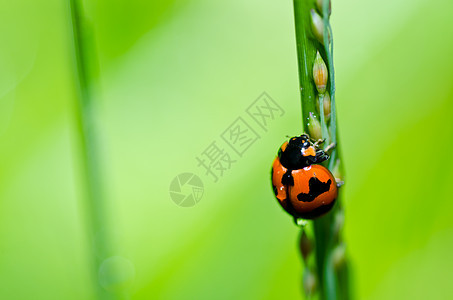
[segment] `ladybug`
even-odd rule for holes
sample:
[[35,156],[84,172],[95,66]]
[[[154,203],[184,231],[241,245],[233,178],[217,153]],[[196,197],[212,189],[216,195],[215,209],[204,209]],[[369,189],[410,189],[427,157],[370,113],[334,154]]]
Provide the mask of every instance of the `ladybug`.
[[292,137],[281,146],[273,163],[271,173],[272,186],[276,197],[281,206],[290,214],[295,218],[312,219],[316,218],[328,212],[333,206],[338,195],[337,183],[331,172],[319,163],[329,159],[329,155],[325,151],[316,149],[318,142],[313,144],[307,133],[300,136]]

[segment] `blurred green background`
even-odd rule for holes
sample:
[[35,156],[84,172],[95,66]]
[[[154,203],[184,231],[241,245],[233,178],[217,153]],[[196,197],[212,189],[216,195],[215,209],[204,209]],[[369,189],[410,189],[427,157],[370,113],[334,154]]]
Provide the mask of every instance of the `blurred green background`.
[[[107,290],[120,289],[124,299],[252,299],[301,298],[302,267],[297,248],[298,229],[276,203],[269,184],[269,168],[278,148],[287,135],[300,134],[301,120],[292,1],[181,1],[99,0],[88,3],[88,16],[95,26],[100,67],[99,95],[96,102],[104,178],[111,224],[104,229],[113,236],[114,246],[95,277],[91,275],[91,246],[97,242],[91,237],[84,195],[75,111],[76,96],[71,29],[68,2],[59,0],[33,1],[1,1],[0,18],[0,167],[0,299],[95,299],[98,282]],[[352,266],[356,299],[453,299],[453,258],[453,232],[451,187],[453,162],[449,156],[453,142],[453,38],[453,1],[373,1],[333,0],[332,9],[339,129],[347,177],[344,192],[346,223],[344,233]],[[237,117],[244,117],[246,108],[265,90],[287,113],[269,123],[266,131],[254,126],[260,137],[242,157],[231,155],[237,160],[216,184],[195,161],[213,141],[221,141],[220,135]],[[178,207],[169,196],[170,181],[182,172],[196,173],[204,182],[204,197],[194,207]]]

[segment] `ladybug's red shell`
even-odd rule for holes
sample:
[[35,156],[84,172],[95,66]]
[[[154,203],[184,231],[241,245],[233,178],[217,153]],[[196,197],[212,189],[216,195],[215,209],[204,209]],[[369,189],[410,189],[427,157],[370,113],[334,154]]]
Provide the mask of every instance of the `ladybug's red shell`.
[[282,207],[293,216],[308,219],[312,219],[320,216],[329,211],[335,203],[338,193],[335,179],[329,170],[323,166],[315,164],[307,166],[303,168],[290,171],[294,184],[282,184],[282,178],[288,170],[280,162],[279,156],[274,161],[272,169],[272,183],[276,197]]
[[285,210],[291,214],[292,214],[292,210],[290,210],[291,206],[288,205],[288,203],[287,186],[283,185],[282,182],[283,175],[286,173],[287,169],[283,167],[283,166],[280,162],[279,158],[277,157],[274,161],[272,168],[272,175],[271,173],[272,179],[272,184],[274,191],[274,193],[277,199],[280,204]]

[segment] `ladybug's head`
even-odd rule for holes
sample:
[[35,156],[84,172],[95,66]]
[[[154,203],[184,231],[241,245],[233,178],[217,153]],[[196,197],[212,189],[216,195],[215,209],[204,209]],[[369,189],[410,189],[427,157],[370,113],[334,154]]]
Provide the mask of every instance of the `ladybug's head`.
[[316,151],[307,134],[303,134],[303,135],[291,138],[289,141],[284,143],[280,149],[278,155],[283,166],[288,169],[300,169],[310,165],[315,162],[316,155]]

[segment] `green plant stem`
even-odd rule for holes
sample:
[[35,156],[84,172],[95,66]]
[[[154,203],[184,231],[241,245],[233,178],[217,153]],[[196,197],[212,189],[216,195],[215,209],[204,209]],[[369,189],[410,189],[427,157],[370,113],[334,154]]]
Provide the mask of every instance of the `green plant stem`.
[[[308,122],[310,113],[316,116],[321,124],[323,138],[325,138],[327,143],[332,142],[336,144],[336,148],[332,151],[330,160],[324,164],[329,170],[333,169],[338,157],[338,144],[336,122],[335,95],[334,74],[333,70],[331,32],[328,13],[329,5],[328,1],[323,1],[322,11],[324,27],[324,45],[317,40],[312,31],[311,10],[316,10],[315,0],[294,0],[294,8],[299,77],[303,124],[304,131],[308,133]],[[325,215],[313,221],[313,228],[315,247],[315,267],[318,280],[318,289],[321,299],[350,299],[347,265],[335,268],[333,264],[333,251],[341,242],[335,222],[335,216],[343,213],[339,208],[341,200],[340,195],[333,209]],[[324,107],[322,102],[323,94],[319,98],[320,114],[317,113],[316,108],[317,91],[314,82],[312,72],[317,50],[327,65],[329,77],[327,89],[330,93],[331,101],[331,118],[329,127],[324,117]]]
[[318,50],[325,61],[326,59],[326,54],[323,46],[313,36],[311,28],[311,19],[310,10],[314,8],[314,1],[310,0],[294,0],[294,8],[295,22],[296,38],[299,72],[299,82],[302,106],[303,128],[307,131],[309,117],[309,113],[312,112],[319,119],[319,115],[316,111],[316,88],[313,83],[313,64]]
[[103,189],[98,147],[97,142],[96,122],[93,104],[94,94],[95,79],[98,73],[98,65],[92,27],[88,20],[85,16],[82,2],[78,0],[69,0],[69,4],[71,15],[71,24],[73,36],[73,53],[75,62],[76,70],[77,99],[75,112],[77,123],[80,145],[81,159],[83,171],[83,179],[86,193],[85,197],[86,201],[83,205],[87,212],[87,216],[89,236],[89,242],[92,247],[90,252],[91,256],[92,273],[96,291],[99,299],[111,299],[114,295],[109,294],[101,288],[98,282],[98,270],[103,260],[108,256],[109,250],[111,250],[111,240],[108,234],[108,230]]

